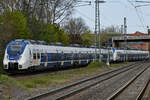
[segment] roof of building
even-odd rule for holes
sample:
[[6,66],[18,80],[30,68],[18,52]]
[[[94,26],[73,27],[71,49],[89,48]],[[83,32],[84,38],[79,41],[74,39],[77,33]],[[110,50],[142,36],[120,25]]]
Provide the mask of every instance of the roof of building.
[[150,36],[150,34],[146,33],[143,33],[138,31],[136,32],[131,34],[127,34],[127,36]]

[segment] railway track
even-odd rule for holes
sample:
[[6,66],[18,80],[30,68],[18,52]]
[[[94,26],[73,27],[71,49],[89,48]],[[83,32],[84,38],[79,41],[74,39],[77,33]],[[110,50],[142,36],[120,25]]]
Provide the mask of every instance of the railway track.
[[147,88],[150,84],[150,78],[149,78],[145,80],[143,80],[144,76],[144,74],[147,70],[148,71],[147,69],[149,69],[150,72],[150,68],[148,67],[147,67],[142,70],[135,76],[122,86],[119,88],[112,94],[106,99],[109,100],[144,100],[142,99]]
[[[144,87],[143,86],[142,90],[137,97],[136,100],[145,100],[143,99],[147,100],[146,99],[150,91],[148,88],[149,86],[150,88],[150,78],[146,83]],[[147,92],[145,91],[148,90]]]
[[58,88],[53,90],[47,91],[49,92],[44,93],[31,97],[30,97],[25,100],[38,100],[36,99],[41,100],[39,99],[44,100],[59,100],[64,99],[73,95],[80,92],[97,84],[110,79],[113,77],[114,77],[124,72],[131,70],[135,68],[140,67],[141,64],[142,66],[141,62],[136,63],[132,64],[131,64],[125,67],[126,66],[124,66],[120,68],[115,69],[111,71],[100,74],[86,79],[70,84],[63,87]]

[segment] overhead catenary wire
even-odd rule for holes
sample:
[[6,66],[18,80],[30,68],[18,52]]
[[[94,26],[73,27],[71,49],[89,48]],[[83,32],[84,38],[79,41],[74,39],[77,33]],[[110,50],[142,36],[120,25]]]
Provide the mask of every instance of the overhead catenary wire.
[[84,17],[93,23],[96,23],[94,22],[95,20],[84,14],[80,11],[76,9],[77,12]]
[[[79,10],[77,8],[75,11],[83,17],[85,18],[94,24],[95,24],[95,20],[92,18],[91,18]],[[113,22],[111,19],[106,16],[102,14],[101,13],[101,17],[104,19],[102,20],[103,22],[104,23],[110,24],[110,22]],[[102,24],[101,22],[101,27],[106,27],[106,25],[102,25]],[[95,9],[93,6],[91,7],[94,9]]]
[[[150,6],[150,1],[145,1],[135,0],[136,3],[140,3],[141,4],[134,7],[136,8],[148,6]],[[145,14],[141,11],[140,10],[141,14],[142,15],[143,15]],[[147,30],[148,27],[149,26],[145,26]],[[144,17],[142,16],[143,20],[144,22]]]
[[135,10],[137,14],[137,16],[138,16],[140,21],[142,24],[144,30],[147,29],[145,24],[144,23],[144,18],[140,16],[140,15],[137,8],[135,8]]
[[[138,17],[140,24],[141,22],[141,25],[144,30],[147,29],[147,25],[146,25],[144,20],[145,20],[143,15],[141,13],[139,8],[136,8],[136,3],[135,5],[136,0],[126,0],[134,7],[133,11],[134,9],[137,16],[137,19]],[[104,19],[101,21],[104,21],[100,24],[105,23],[105,24],[101,26],[109,26],[111,21],[112,22],[114,21],[112,20],[107,16],[104,16],[104,14],[101,14],[101,17]],[[88,20],[92,23],[94,24],[94,19],[87,15],[88,14],[83,14],[85,13],[81,11],[77,9],[76,8],[77,13],[78,13]],[[124,2],[122,1],[117,0],[113,1],[107,1],[107,3],[119,3],[123,5],[125,5],[123,6],[127,8],[128,5]],[[79,2],[80,4],[84,3],[88,4],[86,3],[91,2],[91,5],[88,5],[93,8],[94,8],[93,5],[95,2],[95,1],[88,0],[90,1],[86,0],[84,1],[85,0],[80,0]]]
[[[82,12],[80,10],[76,9],[77,13],[78,13],[84,17],[85,18],[89,20],[90,22],[95,23],[94,21],[95,20],[91,18]],[[103,20],[102,19],[103,23],[111,24],[109,23],[114,21],[111,20],[113,19],[111,19],[107,16],[106,16],[103,14],[101,14],[101,18],[102,16]],[[122,2],[118,0],[114,0],[116,1],[107,1],[107,3],[118,3],[122,4],[126,7],[128,6]],[[96,8],[92,5],[96,2],[95,1],[91,1],[91,5],[88,6],[90,6],[94,9]],[[88,2],[90,1],[79,0],[81,1],[77,1],[83,3],[84,2]],[[102,24],[101,22],[101,26],[105,27],[107,25],[102,25]],[[79,5],[79,7],[80,7],[80,6]]]
[[[101,26],[102,27],[108,27],[108,25],[106,26],[107,25],[102,25],[104,23],[105,23],[109,24],[110,26],[113,25],[109,23],[113,22],[112,18],[111,20],[110,17],[106,16],[103,14],[101,14],[101,18],[104,20],[100,20],[104,22],[101,22]],[[95,9],[93,6],[91,7],[94,9]]]
[[135,0],[135,2],[142,3],[150,3],[150,1],[143,1]]
[[[138,11],[138,10],[134,4],[129,0],[126,1],[128,2],[134,7],[136,14],[139,19],[139,20],[142,25],[144,30],[147,28],[145,26],[147,25],[144,25],[144,22],[141,17]],[[135,1],[136,3],[136,0]],[[144,19],[144,18],[143,17],[143,19]]]
[[136,8],[139,7],[146,6],[150,6],[150,4],[147,4],[143,5],[139,5],[135,6]]

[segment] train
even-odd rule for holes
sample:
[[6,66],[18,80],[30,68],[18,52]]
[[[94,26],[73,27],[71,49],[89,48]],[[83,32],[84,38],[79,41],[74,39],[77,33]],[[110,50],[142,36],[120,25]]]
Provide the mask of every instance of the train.
[[19,39],[9,42],[6,48],[4,57],[3,62],[3,69],[8,72],[22,71],[26,71],[43,70],[53,68],[65,68],[73,66],[78,66],[87,65],[92,62],[94,62],[98,60],[101,60],[105,62],[109,60],[110,62],[114,62],[123,61],[126,59],[128,61],[135,61],[149,59],[149,53],[148,51],[134,50],[118,50],[114,48],[104,49],[100,49],[92,47],[90,48],[85,47],[69,46],[63,46],[59,44],[48,44],[43,41],[28,40]]

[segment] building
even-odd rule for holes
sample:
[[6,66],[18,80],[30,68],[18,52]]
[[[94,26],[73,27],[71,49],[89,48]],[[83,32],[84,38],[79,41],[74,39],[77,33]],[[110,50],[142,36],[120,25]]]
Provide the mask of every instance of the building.
[[[149,49],[150,42],[137,42],[135,43],[131,43],[129,44],[129,48],[134,49],[146,50],[150,50]],[[145,33],[139,32],[138,31],[132,34],[127,34],[127,36],[141,36],[139,37],[146,36],[150,36],[150,30],[149,33]]]
[[147,33],[143,33],[138,31],[136,32],[131,34],[127,34],[127,36],[150,36],[150,32],[149,34]]

